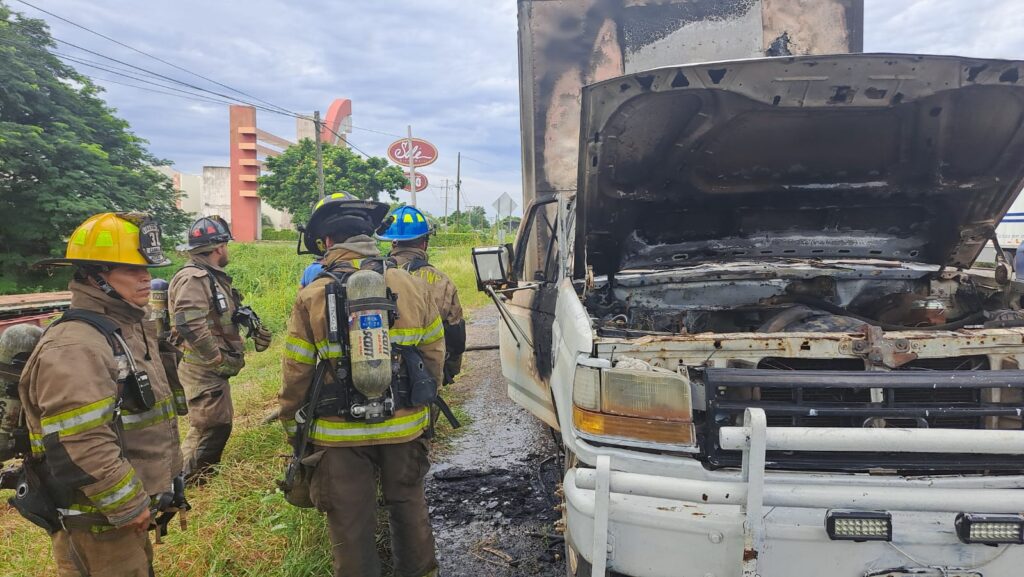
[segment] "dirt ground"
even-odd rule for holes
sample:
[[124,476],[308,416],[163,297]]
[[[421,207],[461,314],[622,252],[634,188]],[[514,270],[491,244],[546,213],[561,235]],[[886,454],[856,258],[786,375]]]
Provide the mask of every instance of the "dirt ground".
[[[554,492],[560,479],[561,466],[551,433],[545,425],[508,399],[497,351],[466,352],[463,363],[463,374],[453,386],[464,399],[462,407],[472,418],[472,422],[447,447],[439,448],[427,481],[427,493],[442,572],[445,577],[512,576],[564,576],[563,542],[552,526],[559,516],[554,508],[557,502]],[[496,344],[498,315],[493,306],[475,310],[467,328],[469,345]]]

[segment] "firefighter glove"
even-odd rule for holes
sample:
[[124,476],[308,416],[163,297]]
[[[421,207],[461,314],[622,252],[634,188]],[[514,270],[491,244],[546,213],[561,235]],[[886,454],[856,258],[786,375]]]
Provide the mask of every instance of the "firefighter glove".
[[261,352],[269,348],[272,340],[272,335],[270,331],[264,327],[260,326],[253,334],[253,339],[256,351]]

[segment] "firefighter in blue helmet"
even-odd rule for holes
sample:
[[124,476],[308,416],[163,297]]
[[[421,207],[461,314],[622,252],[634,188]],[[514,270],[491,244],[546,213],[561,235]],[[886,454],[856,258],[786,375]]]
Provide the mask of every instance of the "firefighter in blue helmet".
[[462,354],[465,349],[466,334],[462,308],[455,285],[446,274],[429,264],[427,253],[429,238],[432,232],[427,218],[419,209],[409,206],[401,206],[392,211],[393,220],[391,226],[378,238],[392,242],[392,250],[390,256],[395,259],[398,265],[411,273],[424,279],[429,286],[431,295],[439,311],[444,324],[447,354],[444,367],[444,379],[446,384],[452,382],[461,369]]

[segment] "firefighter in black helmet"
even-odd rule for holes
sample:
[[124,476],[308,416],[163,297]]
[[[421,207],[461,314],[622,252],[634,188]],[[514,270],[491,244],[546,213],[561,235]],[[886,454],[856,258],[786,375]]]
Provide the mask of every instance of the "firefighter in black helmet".
[[[294,475],[282,484],[290,503],[315,507],[326,513],[336,577],[378,577],[382,570],[376,547],[378,487],[389,512],[394,575],[404,577],[436,576],[437,564],[423,481],[429,468],[427,435],[431,425],[430,414],[443,373],[445,345],[443,324],[426,284],[381,256],[373,236],[387,217],[388,205],[337,192],[318,202],[302,235],[307,252],[323,256],[324,272],[299,292],[288,323],[279,416],[305,475],[301,484]],[[372,296],[367,286],[379,289]]]
[[261,326],[252,326],[247,320],[251,309],[242,305],[242,296],[232,285],[232,279],[223,269],[229,263],[228,241],[233,240],[227,224],[219,215],[198,218],[189,229],[187,243],[177,247],[190,253],[189,262],[171,279],[168,291],[168,308],[172,326],[171,341],[184,352],[178,371],[187,398],[190,428],[183,445],[186,478],[191,481],[201,481],[212,466],[219,462],[232,428],[233,409],[228,379],[238,373],[244,365],[244,342],[240,330],[246,325],[258,351],[265,350],[270,344],[270,333]]

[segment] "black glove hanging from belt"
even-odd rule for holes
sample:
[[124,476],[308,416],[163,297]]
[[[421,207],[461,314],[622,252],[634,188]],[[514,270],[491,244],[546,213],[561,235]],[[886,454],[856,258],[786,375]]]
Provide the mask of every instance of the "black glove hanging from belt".
[[157,544],[162,543],[162,538],[168,534],[168,525],[175,515],[179,515],[180,529],[187,530],[187,512],[192,508],[185,497],[185,481],[182,473],[172,479],[172,491],[160,494],[157,500],[157,509],[160,514],[155,518],[156,530],[155,540]]

